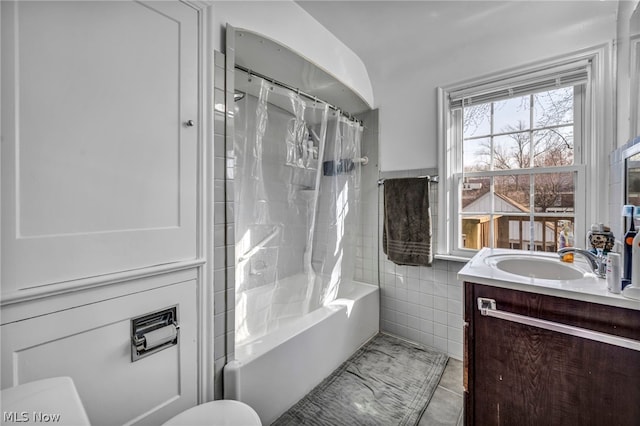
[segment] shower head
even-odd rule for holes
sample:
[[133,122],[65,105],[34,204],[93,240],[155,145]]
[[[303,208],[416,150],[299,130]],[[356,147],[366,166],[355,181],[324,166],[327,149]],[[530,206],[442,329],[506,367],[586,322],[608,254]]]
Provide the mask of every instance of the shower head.
[[237,90],[234,93],[234,101],[236,102],[244,98],[246,94],[244,92]]

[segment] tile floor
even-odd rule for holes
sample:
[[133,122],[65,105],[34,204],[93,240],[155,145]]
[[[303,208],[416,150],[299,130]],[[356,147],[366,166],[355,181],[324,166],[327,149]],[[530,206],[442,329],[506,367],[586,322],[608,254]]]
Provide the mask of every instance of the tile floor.
[[462,426],[463,422],[463,387],[462,383],[463,365],[461,361],[450,358],[438,386],[421,419],[418,426]]

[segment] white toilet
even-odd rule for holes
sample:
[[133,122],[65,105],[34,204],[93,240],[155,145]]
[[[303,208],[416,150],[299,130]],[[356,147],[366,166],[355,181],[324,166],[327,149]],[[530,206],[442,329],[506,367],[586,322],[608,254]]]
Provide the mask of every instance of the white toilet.
[[89,420],[71,377],[55,377],[26,383],[0,391],[0,400],[3,412],[3,423],[19,423],[23,425],[33,425],[48,422],[67,425],[90,426]]
[[261,426],[261,422],[257,413],[249,406],[239,401],[231,400],[217,400],[193,407],[179,414],[163,424],[163,426],[183,426],[187,425],[192,426]]
[[[71,377],[56,377],[27,383],[10,388],[4,389],[0,392],[0,399],[4,413],[3,419],[12,422],[18,422],[24,425],[35,425],[44,422],[55,422],[62,425],[89,426],[89,420]],[[167,421],[163,426],[261,426],[261,422],[257,413],[249,406],[241,402],[233,400],[218,400],[199,405],[186,410]],[[57,419],[50,416],[46,418],[34,418],[34,414],[43,412],[48,413],[56,413]]]

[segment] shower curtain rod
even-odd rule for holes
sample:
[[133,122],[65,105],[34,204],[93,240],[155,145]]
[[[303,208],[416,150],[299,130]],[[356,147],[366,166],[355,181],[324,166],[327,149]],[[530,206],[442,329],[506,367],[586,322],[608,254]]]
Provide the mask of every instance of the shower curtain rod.
[[343,116],[350,120],[358,123],[361,125],[363,125],[362,121],[356,118],[348,112],[344,111],[337,107],[325,101],[320,99],[316,96],[311,95],[301,91],[297,88],[295,88],[285,83],[280,82],[272,78],[254,71],[243,66],[235,64],[235,68],[241,71],[246,72],[250,76],[254,76],[266,80],[273,84],[288,90],[290,90],[310,100],[326,104],[329,108],[335,110]]
[[[424,175],[426,176],[418,176],[415,178],[421,179],[423,178],[427,180],[427,182],[432,183],[430,182],[437,183],[439,182],[439,176],[437,175],[432,176],[428,175]],[[383,185],[386,180],[385,178],[380,178],[382,179],[378,179],[377,184],[378,182],[378,186]]]

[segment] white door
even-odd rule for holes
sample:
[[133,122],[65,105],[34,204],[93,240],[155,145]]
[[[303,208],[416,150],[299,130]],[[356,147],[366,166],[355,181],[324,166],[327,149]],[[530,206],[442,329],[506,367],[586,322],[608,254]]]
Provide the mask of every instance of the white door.
[[185,124],[198,118],[198,12],[181,2],[85,1],[1,2],[1,6],[2,30],[2,236],[2,295],[6,295],[25,289],[187,259],[196,258],[196,188],[198,123]]

